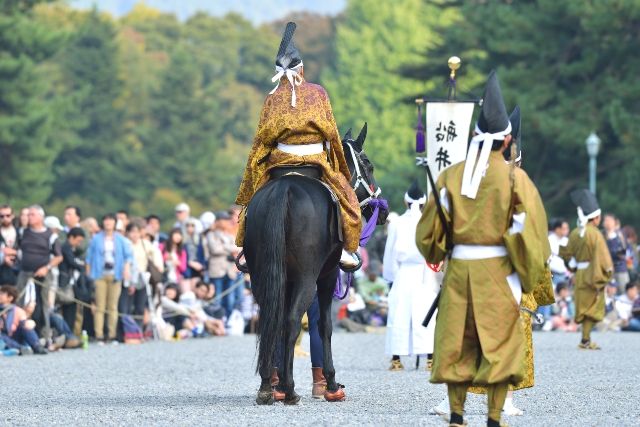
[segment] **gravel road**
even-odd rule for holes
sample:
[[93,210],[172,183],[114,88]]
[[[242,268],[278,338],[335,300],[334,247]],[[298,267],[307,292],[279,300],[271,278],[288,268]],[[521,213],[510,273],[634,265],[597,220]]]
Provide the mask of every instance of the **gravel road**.
[[[2,405],[0,425],[217,425],[229,426],[260,425],[447,425],[440,417],[428,415],[428,410],[445,397],[445,386],[429,384],[427,371],[410,369],[402,372],[387,372],[388,361],[384,356],[384,334],[356,334],[338,333],[333,336],[337,380],[346,385],[347,401],[338,404],[310,399],[311,380],[309,359],[296,359],[295,377],[298,391],[303,398],[298,406],[257,406],[254,402],[259,380],[254,374],[255,358],[255,336],[150,343],[137,346],[92,346],[87,350],[69,350],[50,355],[0,358],[2,377]],[[577,350],[578,335],[562,333],[535,333],[536,387],[516,394],[515,403],[525,411],[525,416],[504,418],[511,426],[640,426],[640,371],[638,367],[640,352],[640,333],[594,334],[595,340],[603,347],[602,351],[590,352]],[[485,399],[480,396],[470,396],[466,407],[470,426],[485,426]],[[406,367],[413,366],[414,360],[404,360]],[[309,348],[306,336],[303,345]]]

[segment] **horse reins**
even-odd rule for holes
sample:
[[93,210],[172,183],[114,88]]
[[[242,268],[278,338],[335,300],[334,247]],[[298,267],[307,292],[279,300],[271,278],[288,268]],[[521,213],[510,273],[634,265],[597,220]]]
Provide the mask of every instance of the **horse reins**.
[[355,150],[349,141],[345,143],[349,148],[354,165],[355,171],[356,172],[355,177],[356,178],[355,182],[352,186],[355,193],[360,186],[364,187],[364,188],[368,195],[369,196],[359,203],[361,208],[365,206],[373,199],[378,198],[381,193],[381,188],[379,187],[375,190],[373,190],[361,172],[361,162],[359,156],[357,156]]

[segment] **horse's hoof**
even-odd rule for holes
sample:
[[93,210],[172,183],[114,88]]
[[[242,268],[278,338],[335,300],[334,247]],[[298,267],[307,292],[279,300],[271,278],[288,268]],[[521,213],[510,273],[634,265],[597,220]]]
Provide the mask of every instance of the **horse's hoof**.
[[272,392],[270,391],[259,391],[256,399],[256,403],[259,405],[273,405],[274,401],[274,397]]
[[297,393],[293,392],[291,396],[286,396],[283,402],[285,405],[297,405],[299,402],[301,398],[300,397]]
[[338,384],[338,389],[335,391],[326,390],[324,394],[324,397],[326,401],[331,402],[335,402],[344,401],[346,397],[346,395],[344,391],[344,386],[340,384]]

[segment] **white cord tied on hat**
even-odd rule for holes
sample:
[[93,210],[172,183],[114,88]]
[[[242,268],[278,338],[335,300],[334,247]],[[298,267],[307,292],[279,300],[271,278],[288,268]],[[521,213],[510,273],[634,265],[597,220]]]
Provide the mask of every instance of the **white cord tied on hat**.
[[592,219],[597,217],[601,215],[601,209],[598,209],[591,213],[585,216],[583,209],[579,206],[577,208],[578,222],[578,226],[580,230],[580,238],[584,237],[585,232],[587,223]]
[[[462,181],[461,194],[472,199],[476,198],[480,183],[488,162],[492,146],[494,140],[502,140],[512,132],[511,123],[508,124],[507,128],[503,131],[495,133],[483,133],[476,124],[475,130],[476,134],[471,141],[464,168]],[[480,142],[484,143],[476,165],[476,159],[478,156]]]
[[300,85],[303,80],[302,76],[298,72],[303,66],[302,61],[293,68],[283,68],[277,65],[276,66],[276,74],[272,77],[271,82],[278,82],[276,86],[269,94],[273,94],[279,87],[280,81],[283,75],[287,77],[292,87],[291,106],[296,108],[296,96],[295,87]]

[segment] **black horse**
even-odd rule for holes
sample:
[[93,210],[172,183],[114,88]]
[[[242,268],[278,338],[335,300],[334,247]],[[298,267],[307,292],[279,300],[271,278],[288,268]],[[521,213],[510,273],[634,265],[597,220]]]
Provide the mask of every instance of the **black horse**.
[[[279,383],[278,390],[285,393],[284,404],[296,404],[301,398],[294,392],[293,369],[294,345],[301,329],[301,319],[317,292],[320,309],[319,329],[323,345],[323,372],[327,382],[327,392],[337,392],[339,387],[335,379],[335,372],[332,359],[331,338],[332,333],[331,304],[339,271],[338,265],[343,245],[339,238],[337,209],[327,188],[319,180],[293,173],[274,179],[255,194],[248,206],[244,250],[248,268],[251,274],[253,294],[260,308],[258,328],[259,352],[257,370],[261,377],[261,384],[256,401],[260,404],[273,404],[271,377],[277,347],[283,346],[283,363],[278,364]],[[354,141],[349,130],[342,143],[352,179],[351,183],[361,204],[364,216],[368,219],[373,214],[367,203],[381,193],[373,176],[373,167],[362,149],[367,129],[365,124],[358,137]],[[387,212],[380,212],[378,223],[384,223]]]

